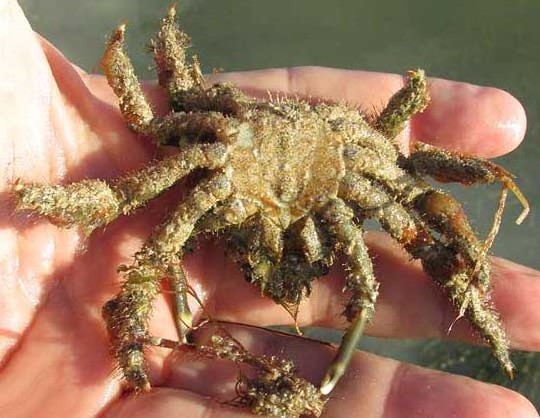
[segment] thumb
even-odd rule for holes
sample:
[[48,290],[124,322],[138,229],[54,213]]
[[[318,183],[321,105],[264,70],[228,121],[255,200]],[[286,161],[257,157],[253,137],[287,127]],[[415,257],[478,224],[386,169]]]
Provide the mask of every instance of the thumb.
[[49,171],[48,145],[51,133],[51,123],[48,111],[50,107],[52,96],[53,79],[45,56],[28,22],[16,1],[12,0],[0,1],[0,148],[0,165],[3,169],[0,179],[0,183],[5,189],[16,177],[35,178],[36,174]]

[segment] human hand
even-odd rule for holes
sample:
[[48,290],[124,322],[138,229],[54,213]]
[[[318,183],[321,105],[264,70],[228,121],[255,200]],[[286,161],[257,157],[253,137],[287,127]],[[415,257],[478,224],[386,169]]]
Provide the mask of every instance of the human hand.
[[[0,410],[8,417],[62,416],[153,417],[184,415],[250,416],[247,412],[214,401],[231,399],[216,376],[218,368],[201,366],[201,360],[160,349],[151,350],[153,392],[137,396],[120,397],[121,385],[108,352],[108,340],[100,313],[102,305],[117,292],[119,280],[116,267],[128,262],[175,197],[173,191],[133,216],[119,220],[85,240],[78,231],[60,229],[40,219],[14,214],[10,191],[15,180],[56,183],[97,177],[108,179],[141,167],[156,154],[151,145],[127,129],[117,109],[116,99],[101,76],[88,75],[71,64],[47,42],[34,36],[14,0],[0,6],[0,24],[11,36],[1,38],[3,58],[0,92],[1,179],[0,306]],[[358,352],[349,372],[331,395],[325,416],[476,417],[539,416],[527,400],[511,391],[465,378],[432,371]],[[522,108],[512,97],[500,91],[440,80],[431,80],[432,105],[424,114],[417,116],[401,140],[437,138],[437,145],[491,158],[512,150],[521,140],[526,126]],[[373,234],[367,238],[382,287],[375,317],[369,330],[371,334],[398,337],[444,337],[456,313],[415,262],[411,263],[383,234]],[[359,104],[367,109],[378,108],[401,86],[402,78],[394,75],[312,68],[221,74],[219,79],[234,82],[253,95],[265,96],[267,90]],[[219,245],[208,243],[185,260],[192,286],[199,292],[209,313],[216,318],[259,325],[290,323],[289,315],[244,281],[238,269],[225,258]],[[540,347],[540,314],[534,307],[540,293],[539,272],[494,258],[494,300],[515,348],[536,350]],[[333,354],[328,345],[249,327],[235,327],[236,335],[249,350],[291,357],[305,376],[318,383]],[[348,296],[341,293],[343,273],[336,268],[315,286],[312,296],[301,307],[299,325],[347,327],[341,312]],[[151,326],[152,334],[175,339],[175,329],[165,296],[157,300]],[[167,109],[164,95],[151,83],[146,91],[159,112]],[[471,340],[469,329],[460,322],[451,335]]]

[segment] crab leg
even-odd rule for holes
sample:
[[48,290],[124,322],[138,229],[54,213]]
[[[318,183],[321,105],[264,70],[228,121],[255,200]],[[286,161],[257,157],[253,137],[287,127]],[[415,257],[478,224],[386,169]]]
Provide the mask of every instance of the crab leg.
[[423,196],[417,210],[426,214],[425,218],[430,227],[441,233],[443,239],[449,242],[445,244],[438,242],[430,246],[428,251],[421,252],[420,257],[425,271],[446,290],[453,304],[458,311],[458,318],[466,317],[473,326],[490,345],[494,355],[509,376],[513,375],[513,365],[510,359],[508,340],[497,313],[493,308],[489,298],[490,266],[485,246],[478,242],[468,223],[460,205],[451,197],[436,191],[432,191]]
[[341,344],[321,383],[320,390],[322,394],[329,394],[343,375],[366,325],[373,315],[379,285],[374,275],[372,263],[363,239],[362,229],[353,222],[353,211],[340,199],[335,199],[327,204],[321,211],[320,216],[327,222],[327,227],[337,242],[342,243],[344,247],[344,251],[347,256],[348,273],[345,288],[353,293],[352,297],[345,310],[345,314],[351,324],[344,336]]
[[245,106],[250,100],[238,89],[231,85],[219,83],[206,87],[197,56],[192,56],[189,64],[186,58],[186,50],[191,46],[191,40],[188,35],[181,31],[176,20],[176,9],[174,5],[169,8],[168,14],[162,21],[162,25],[156,37],[151,43],[151,48],[153,52],[160,86],[167,90],[171,107],[174,112],[187,111],[216,111],[228,115],[240,116],[245,110]]
[[489,296],[484,289],[471,282],[469,269],[464,269],[460,264],[459,255],[456,254],[445,245],[440,244],[432,246],[431,251],[425,253],[421,260],[424,270],[446,290],[453,304],[460,311],[459,316],[465,316],[490,346],[493,354],[510,378],[512,378],[514,367],[509,354],[509,342],[498,315],[490,303]]
[[[422,195],[415,201],[416,210],[423,214],[428,226],[441,234],[441,239],[447,243],[438,242],[429,246],[427,251],[423,251],[419,253],[425,271],[437,282],[444,287],[454,305],[458,311],[458,318],[465,316],[481,335],[490,345],[495,356],[510,377],[512,375],[513,365],[509,356],[509,344],[498,315],[491,305],[488,292],[490,279],[490,266],[485,247],[475,236],[467,220],[459,203],[449,196],[437,191],[431,190]],[[496,217],[500,218],[500,208]]]
[[480,183],[489,184],[496,182],[500,182],[504,188],[510,190],[516,197],[523,206],[522,212],[516,220],[516,224],[521,224],[528,214],[530,209],[528,201],[513,180],[511,174],[503,168],[487,160],[476,158],[445,150],[420,142],[415,142],[413,153],[405,161],[406,166],[419,175],[428,174],[438,181],[445,182],[458,182],[462,184],[468,185]]
[[[113,352],[127,381],[137,390],[146,390],[150,388],[143,350],[144,345],[139,338],[148,336],[148,320],[152,307],[152,302],[159,290],[160,279],[173,273],[180,260],[178,255],[181,254],[185,243],[191,235],[198,220],[217,204],[227,198],[230,193],[230,183],[225,174],[217,174],[197,186],[183,203],[179,206],[166,223],[159,227],[135,256],[135,262],[130,266],[122,268],[125,278],[120,293],[103,307],[103,313],[111,339]],[[184,310],[179,314],[189,318],[189,311]],[[177,326],[182,330],[185,325],[183,322]]]
[[101,180],[85,180],[64,186],[17,183],[14,188],[17,204],[17,210],[31,210],[47,217],[57,225],[67,227],[82,226],[87,234],[91,233],[94,229],[105,225],[123,214],[128,214],[169,188],[186,175],[197,168],[216,168],[222,166],[226,155],[226,147],[220,144],[192,145],[135,173],[119,178],[111,186]]
[[405,248],[415,258],[419,258],[427,246],[433,244],[433,239],[427,228],[411,215],[403,205],[394,201],[388,193],[381,186],[362,176],[354,173],[349,173],[340,183],[339,196],[354,208],[356,216],[361,219],[368,218],[375,218],[383,228],[387,232]]
[[[406,196],[418,212],[425,213],[429,226],[441,232],[446,239],[452,241],[460,247],[461,252],[469,258],[468,264],[473,266],[469,274],[469,282],[476,281],[484,290],[488,288],[489,282],[489,264],[487,260],[487,255],[499,228],[506,198],[507,190],[512,191],[523,205],[523,211],[515,222],[520,224],[529,212],[529,205],[526,199],[514,182],[510,173],[492,162],[447,151],[422,143],[417,143],[411,156],[403,161],[405,169],[419,175],[427,174],[440,181],[449,181],[459,182],[466,185],[478,183],[488,183],[501,182],[503,187],[491,230],[484,242],[481,244],[469,224],[461,206],[453,197],[427,187],[424,191],[415,196]],[[461,315],[467,309],[468,299],[459,309]]]
[[186,49],[190,47],[191,43],[190,37],[179,29],[176,19],[176,8],[173,4],[169,9],[167,16],[162,20],[162,24],[156,38],[151,43],[151,48],[153,52],[160,86],[165,87],[172,97],[177,93],[186,91],[192,89],[201,89],[204,83],[204,79],[197,58],[194,56],[190,65],[186,59]]
[[[489,267],[482,258],[482,253],[475,252],[477,258],[469,259],[468,263],[463,264],[464,250],[454,243],[444,244],[434,237],[426,225],[412,214],[402,205],[392,200],[385,190],[356,174],[350,174],[342,182],[340,189],[340,196],[360,206],[358,210],[376,218],[383,228],[415,258],[421,260],[425,271],[446,290],[453,304],[459,311],[459,317],[466,316],[473,326],[491,346],[495,356],[509,375],[512,375],[513,365],[509,358],[508,341],[497,314],[492,307],[486,290],[489,279]],[[470,278],[477,264],[483,269],[484,283],[476,281],[471,282]],[[444,238],[452,239],[453,235],[446,237],[444,232],[437,228]],[[503,207],[499,206],[498,217]],[[373,205],[380,205],[376,209]],[[468,222],[464,227],[468,228]]]
[[385,136],[393,139],[402,131],[408,121],[414,114],[423,112],[426,108],[430,100],[424,70],[417,69],[408,72],[405,85],[396,93],[392,96],[384,110],[380,114],[375,122],[374,127]]
[[128,125],[134,132],[142,134],[149,134],[151,130],[151,123],[154,119],[154,115],[151,107],[144,95],[141,87],[136,76],[131,62],[124,50],[124,42],[125,24],[122,24],[114,30],[109,40],[104,54],[101,61],[101,65],[109,84],[119,99],[119,103],[122,114]]

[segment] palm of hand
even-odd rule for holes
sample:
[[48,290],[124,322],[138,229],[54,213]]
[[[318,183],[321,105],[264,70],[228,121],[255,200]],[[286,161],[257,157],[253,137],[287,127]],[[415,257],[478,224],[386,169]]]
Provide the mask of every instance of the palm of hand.
[[[244,412],[222,405],[206,396],[220,394],[221,388],[204,383],[204,370],[198,369],[198,378],[190,378],[185,368],[195,370],[195,361],[180,367],[167,360],[167,352],[157,350],[152,356],[155,391],[146,396],[118,398],[120,383],[114,377],[105,329],[100,316],[101,306],[118,288],[117,266],[126,262],[161,217],[166,200],[175,196],[165,196],[128,220],[122,219],[86,240],[76,231],[59,229],[44,221],[13,215],[9,190],[15,179],[40,182],[74,181],[86,177],[110,178],[140,167],[155,155],[151,145],[129,133],[116,108],[115,99],[101,77],[88,75],[74,67],[51,46],[33,35],[17,5],[12,1],[1,9],[0,21],[9,26],[12,42],[3,46],[9,65],[2,65],[0,115],[3,175],[1,243],[0,332],[0,407],[11,416],[57,416],[68,410],[70,416],[170,416],[174,413],[202,415],[210,410],[222,416],[239,416]],[[327,416],[343,416],[344,410],[365,416],[451,416],[536,416],[533,408],[516,393],[467,379],[437,373],[358,353],[347,376],[328,405]],[[439,80],[432,83],[433,108],[417,119],[410,136],[439,137],[450,147],[469,147],[469,152],[491,156],[506,152],[520,142],[525,124],[521,108],[511,97],[493,89],[477,90],[473,87]],[[411,265],[384,239],[379,236],[372,246],[383,282],[383,294],[371,332],[381,335],[406,336],[433,336],[444,332],[454,314],[415,264]],[[361,103],[366,107],[384,102],[400,85],[401,79],[390,75],[307,68],[288,71],[276,70],[224,75],[254,94],[263,94],[267,89]],[[257,290],[244,283],[235,267],[221,257],[221,250],[207,246],[187,260],[187,268],[196,286],[203,291],[207,308],[223,318],[262,325],[288,322],[288,315],[270,302],[259,298]],[[495,300],[501,310],[512,340],[522,348],[539,349],[540,335],[530,327],[540,322],[540,315],[527,307],[539,291],[538,272],[497,260],[496,268],[503,280],[496,289]],[[326,346],[296,337],[286,337],[255,329],[245,329],[240,331],[260,351],[282,350],[295,359],[307,376],[319,380],[332,354]],[[302,309],[300,321],[305,325],[345,326],[340,314],[345,298],[339,290],[341,284],[336,278],[322,282]],[[164,298],[157,301],[152,327],[153,334],[175,339],[173,323]],[[451,104],[437,99],[450,90],[459,95],[461,108],[474,109],[473,116],[451,111]],[[518,131],[491,131],[476,120],[495,119],[514,123]],[[159,106],[165,106],[157,88],[149,87],[150,99]],[[400,294],[406,286],[415,295],[400,307]],[[476,142],[482,135],[492,137],[491,148]],[[441,126],[435,115],[443,110],[449,119]],[[501,104],[495,114],[492,106],[482,105],[493,100]],[[400,281],[384,280],[399,271]],[[455,333],[469,335],[465,327]]]

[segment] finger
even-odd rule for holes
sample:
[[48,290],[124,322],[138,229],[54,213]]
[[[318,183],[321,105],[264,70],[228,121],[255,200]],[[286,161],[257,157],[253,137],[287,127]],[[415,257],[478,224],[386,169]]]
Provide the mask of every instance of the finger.
[[426,140],[437,146],[475,155],[480,157],[489,158],[500,156],[512,151],[520,144],[524,137],[526,128],[526,115],[522,105],[510,94],[500,89],[469,84],[440,79],[430,79],[429,86],[432,99],[427,111],[414,118],[411,135],[413,140]]
[[234,418],[238,417],[253,418],[253,415],[248,410],[244,410],[220,403],[213,399],[206,396],[202,396],[192,392],[183,390],[163,388],[157,388],[150,393],[124,398],[116,402],[103,416],[103,418],[167,418],[182,416],[193,418],[217,417],[222,418]]
[[[377,277],[381,281],[380,294],[373,320],[368,329],[370,335],[400,338],[452,338],[478,342],[465,319],[460,320],[450,329],[457,316],[457,312],[439,287],[424,273],[418,262],[412,262],[406,254],[383,233],[370,233],[367,238]],[[199,286],[205,289],[205,308],[210,315],[223,319],[260,325],[290,324],[293,320],[284,309],[262,295],[256,287],[244,281],[237,267],[220,255],[222,250],[214,248],[201,248],[199,253],[189,257],[186,264],[191,278]],[[513,347],[528,350],[540,350],[540,310],[536,309],[536,303],[540,297],[540,273],[498,258],[493,258],[493,303],[499,312]],[[298,321],[301,326],[319,326],[344,328],[348,326],[342,313],[350,295],[342,292],[344,272],[339,268],[334,268],[329,275],[316,281],[312,293],[300,306]],[[211,258],[215,263],[208,263]]]
[[[515,392],[493,385],[483,383],[467,378],[429,370],[364,353],[358,352],[354,357],[347,373],[330,397],[324,417],[361,416],[402,417],[487,417],[491,418],[517,416],[525,418],[538,416],[530,402]],[[334,349],[325,344],[299,337],[241,325],[222,324],[250,353],[269,356],[273,355],[292,360],[297,367],[301,376],[315,383],[320,381],[334,353]],[[216,369],[227,368],[226,363],[187,357],[180,354],[171,361],[167,386],[195,392],[200,395],[222,401],[230,399],[236,393],[224,391],[224,387],[233,387],[238,373],[237,367],[229,363],[230,374],[221,373],[216,375]]]
[[[430,79],[429,86],[432,99],[430,106],[424,113],[414,118],[408,139],[417,139],[439,146],[483,157],[495,157],[506,153],[517,147],[523,138],[526,126],[526,118],[524,110],[520,103],[508,93],[498,89],[439,79]],[[233,83],[254,96],[268,97],[267,91],[277,92],[304,97],[323,98],[331,101],[344,102],[359,106],[369,112],[382,109],[393,94],[402,87],[404,80],[402,76],[391,74],[362,71],[342,70],[319,67],[299,67],[218,74],[210,77],[210,81],[224,81]]]
[[[432,78],[429,83],[432,102],[424,113],[415,117],[405,140],[417,139],[439,146],[483,157],[493,157],[505,154],[516,148],[523,139],[526,126],[526,117],[523,107],[514,97],[500,89],[476,86],[471,84]],[[249,94],[262,99],[267,99],[269,91],[307,98],[320,98],[332,101],[349,103],[370,113],[380,111],[392,95],[402,87],[404,79],[401,75],[373,72],[336,69],[320,67],[296,67],[213,74],[207,77],[209,82],[226,82],[234,84]],[[112,96],[103,78],[89,75],[85,79],[89,86],[102,100],[111,100]],[[166,97],[155,84],[147,84],[146,92],[151,96],[159,111],[164,112],[166,108]]]
[[44,172],[53,171],[55,167],[49,160],[51,153],[51,126],[47,111],[51,98],[52,82],[45,58],[22,11],[15,0],[1,2],[0,9],[0,25],[3,35],[0,39],[2,55],[2,65],[0,65],[0,142],[2,149],[0,156],[0,165],[5,168],[4,176],[0,176],[0,188],[7,188],[16,176],[24,174],[34,179]]

